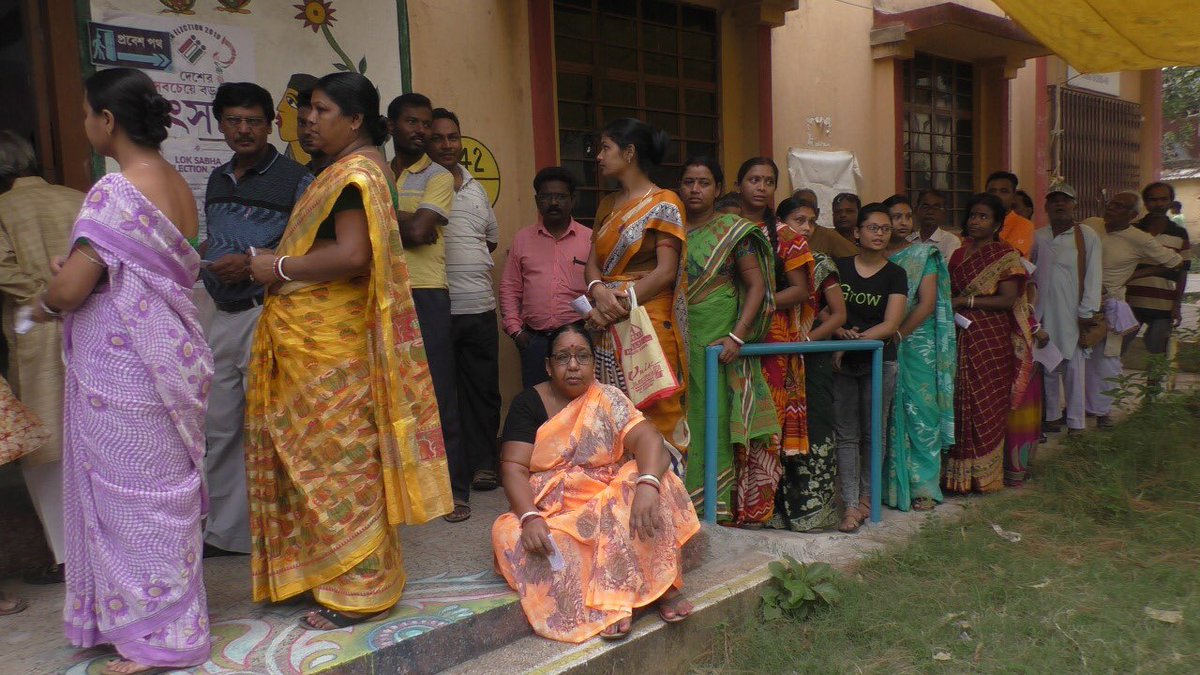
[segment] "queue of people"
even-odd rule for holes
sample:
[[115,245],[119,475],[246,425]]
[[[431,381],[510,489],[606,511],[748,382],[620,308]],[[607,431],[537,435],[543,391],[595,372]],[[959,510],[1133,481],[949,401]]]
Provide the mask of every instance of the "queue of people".
[[[271,147],[271,97],[252,82],[222,84],[212,107],[234,156],[208,179],[203,242],[191,191],[161,153],[170,108],[141,71],[112,68],[86,80],[85,129],[95,151],[119,164],[84,196],[40,182],[28,144],[13,134],[1,135],[0,276],[6,334],[16,347],[8,386],[0,386],[0,415],[16,432],[0,436],[0,460],[21,458],[24,474],[66,584],[65,631],[76,646],[113,645],[119,655],[104,672],[127,674],[198,665],[211,649],[202,559],[249,553],[255,601],[280,601],[306,593],[314,603],[300,627],[327,631],[377,619],[398,603],[405,585],[400,525],[469,519],[471,491],[503,487],[511,507],[491,528],[496,568],[514,589],[536,633],[568,642],[628,636],[635,608],[653,605],[664,622],[686,620],[693,608],[682,595],[681,546],[700,528],[695,511],[704,498],[705,349],[719,344],[716,457],[718,519],[734,527],[856,532],[870,513],[871,369],[867,352],[741,357],[746,342],[883,341],[884,501],[894,509],[930,510],[949,493],[990,492],[1025,481],[1042,433],[1083,429],[1087,413],[1111,425],[1106,385],[1142,322],[1150,351],[1163,351],[1181,298],[1188,239],[1165,215],[1174,197],[1163,183],[1113,197],[1097,229],[1076,222],[1074,190],[1058,184],[1045,197],[1050,226],[1034,228],[1015,174],[997,171],[966,205],[959,234],[947,219],[947,196],[932,189],[865,204],[852,192],[832,199],[833,228],[822,227],[816,194],[803,187],[775,205],[780,170],[769,157],[748,158],[730,182],[714,157],[688,159],[678,185],[656,185],[650,178],[668,150],[667,135],[634,118],[614,120],[598,135],[597,170],[619,187],[599,204],[592,231],[573,219],[577,178],[561,167],[544,167],[532,182],[539,219],[515,235],[494,297],[491,266],[499,229],[484,189],[459,162],[462,130],[458,116],[411,92],[383,107],[373,83],[355,72],[330,74],[299,94],[301,143],[312,159],[303,166]],[[635,342],[657,348],[653,369],[672,384],[643,397],[617,329],[636,312],[647,319]],[[498,326],[515,342],[525,389],[512,401],[501,431]],[[214,311],[205,321],[197,307],[198,279]],[[0,598],[0,614],[23,610],[18,599]],[[1151,213],[1135,223],[1143,198]],[[391,138],[392,160],[379,150]]]

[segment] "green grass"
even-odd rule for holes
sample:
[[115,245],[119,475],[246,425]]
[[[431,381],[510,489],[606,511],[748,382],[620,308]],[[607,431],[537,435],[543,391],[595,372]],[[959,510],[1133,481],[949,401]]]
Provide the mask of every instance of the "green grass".
[[[692,672],[800,673],[917,673],[1006,672],[1029,673],[1127,672],[1164,673],[1200,672],[1200,394],[1170,395],[1109,433],[1091,433],[1070,442],[1067,448],[1034,463],[1037,479],[1027,487],[984,499],[971,499],[960,522],[930,522],[907,544],[868,559],[842,577],[842,603],[806,621],[758,622],[727,628],[711,650],[692,665]],[[1183,611],[1183,623],[1164,623],[1148,617],[1143,608]],[[1019,543],[1009,543],[992,531],[992,523],[1023,535]],[[949,660],[933,659],[941,651]]]

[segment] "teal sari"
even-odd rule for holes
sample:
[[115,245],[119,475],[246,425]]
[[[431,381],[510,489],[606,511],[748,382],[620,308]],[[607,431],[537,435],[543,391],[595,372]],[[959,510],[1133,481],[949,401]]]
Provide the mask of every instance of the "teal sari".
[[916,243],[890,256],[890,260],[904,268],[908,279],[906,314],[915,308],[919,286],[924,276],[937,274],[937,299],[934,311],[925,321],[898,345],[898,370],[891,414],[885,470],[884,503],[907,512],[915,499],[944,500],[940,487],[941,457],[943,449],[954,444],[954,387],[957,347],[947,265],[934,245]]
[[[775,305],[769,283],[774,274],[774,262],[769,241],[756,224],[728,213],[687,231],[687,255],[685,264],[688,277],[689,370],[688,377],[688,418],[691,437],[685,484],[695,504],[701,505],[704,493],[705,395],[705,350],[708,345],[728,335],[741,314],[745,291],[737,276],[737,259],[753,255],[768,285],[762,309],[746,337],[746,343],[757,341],[766,331]],[[780,432],[771,397],[757,358],[739,358],[731,364],[718,367],[717,474],[717,517],[727,520],[732,516],[731,492],[736,479],[741,487],[745,482],[738,473],[754,475],[771,438]],[[739,457],[744,459],[747,447],[754,449],[748,466],[734,467],[735,445]],[[739,503],[755,496],[739,494]],[[773,481],[769,486],[773,500],[775,485]]]

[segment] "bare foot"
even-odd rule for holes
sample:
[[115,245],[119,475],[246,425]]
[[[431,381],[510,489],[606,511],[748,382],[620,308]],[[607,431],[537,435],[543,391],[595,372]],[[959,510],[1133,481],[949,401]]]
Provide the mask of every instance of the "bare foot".
[[686,600],[677,589],[672,588],[663,594],[657,604],[658,612],[663,621],[670,623],[680,622],[688,618],[694,609],[693,604]]

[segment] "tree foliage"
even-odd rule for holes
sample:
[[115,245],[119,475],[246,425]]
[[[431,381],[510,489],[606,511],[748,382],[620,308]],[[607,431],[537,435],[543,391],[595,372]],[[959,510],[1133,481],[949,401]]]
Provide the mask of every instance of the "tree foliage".
[[1195,143],[1197,128],[1197,122],[1200,118],[1200,67],[1179,67],[1163,68],[1163,93],[1162,112],[1165,129],[1163,144],[1165,159],[1170,160],[1181,150],[1188,154],[1196,153]]

